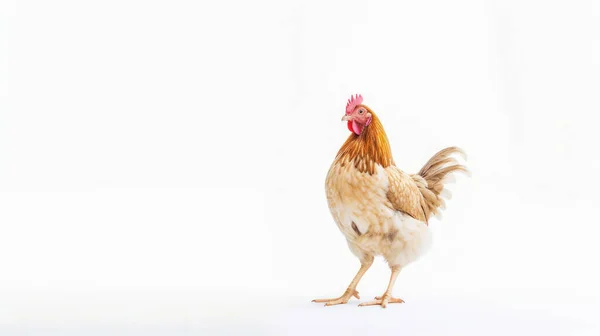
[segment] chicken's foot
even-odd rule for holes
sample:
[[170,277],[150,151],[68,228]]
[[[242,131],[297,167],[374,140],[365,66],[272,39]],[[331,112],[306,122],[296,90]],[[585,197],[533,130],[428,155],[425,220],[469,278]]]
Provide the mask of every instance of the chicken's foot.
[[325,303],[325,306],[330,306],[340,304],[346,304],[352,296],[357,297],[355,298],[360,299],[359,293],[355,290],[360,280],[373,263],[373,257],[371,257],[361,263],[361,267],[349,286],[342,296],[337,298],[329,299],[318,299],[312,300],[312,302],[321,303]]
[[398,276],[401,268],[398,266],[392,266],[392,272],[389,284],[387,289],[385,293],[381,296],[377,296],[374,301],[365,302],[358,305],[360,306],[358,307],[375,305],[379,305],[383,308],[386,308],[388,303],[405,303],[401,298],[395,298],[391,295],[396,279]]

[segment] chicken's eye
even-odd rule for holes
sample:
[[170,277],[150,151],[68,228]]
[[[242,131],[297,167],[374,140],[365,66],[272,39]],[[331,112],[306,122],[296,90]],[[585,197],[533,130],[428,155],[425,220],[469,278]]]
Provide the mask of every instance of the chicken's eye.
[[359,109],[359,114],[363,114],[364,112],[365,111],[361,109],[360,111]]

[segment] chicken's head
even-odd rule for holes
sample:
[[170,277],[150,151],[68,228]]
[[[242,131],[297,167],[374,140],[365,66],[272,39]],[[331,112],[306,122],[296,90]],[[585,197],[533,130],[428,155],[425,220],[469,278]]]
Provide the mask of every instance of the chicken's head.
[[368,127],[371,122],[372,118],[372,112],[366,105],[362,105],[363,97],[357,94],[357,95],[351,97],[348,101],[345,114],[342,119],[342,121],[347,121],[348,129],[357,135],[360,135],[363,131],[365,127]]

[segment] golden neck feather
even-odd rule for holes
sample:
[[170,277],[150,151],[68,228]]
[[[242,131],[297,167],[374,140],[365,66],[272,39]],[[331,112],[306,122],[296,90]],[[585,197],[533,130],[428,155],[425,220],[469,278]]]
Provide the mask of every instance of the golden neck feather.
[[394,164],[391,152],[391,148],[387,136],[381,123],[377,116],[371,111],[372,118],[371,123],[365,127],[360,135],[352,133],[340,149],[336,157],[336,162],[341,162],[342,166],[351,162],[359,171],[374,174],[375,170],[375,164],[379,164],[384,168]]

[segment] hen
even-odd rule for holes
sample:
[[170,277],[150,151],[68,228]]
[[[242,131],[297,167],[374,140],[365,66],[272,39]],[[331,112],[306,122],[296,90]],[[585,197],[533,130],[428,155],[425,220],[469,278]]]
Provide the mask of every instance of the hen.
[[358,306],[379,305],[384,308],[390,303],[403,303],[402,299],[392,297],[392,289],[401,269],[416,260],[426,252],[431,242],[431,235],[428,225],[429,218],[444,207],[445,184],[455,171],[469,173],[466,168],[453,158],[453,154],[465,155],[463,151],[456,147],[449,147],[438,152],[429,160],[417,174],[407,174],[395,166],[387,136],[379,119],[370,108],[362,104],[363,98],[358,94],[348,100],[343,121],[347,121],[348,128],[352,133],[340,149],[327,175],[326,182],[326,192],[329,208],[337,226],[345,236],[351,252],[360,259],[361,267],[343,295],[337,298],[312,300],[315,302],[325,302],[326,306],[347,303],[352,296],[359,298],[356,288],[362,277],[373,263],[374,257],[380,255],[384,257],[391,269],[391,275],[387,290],[373,301],[362,303]]

